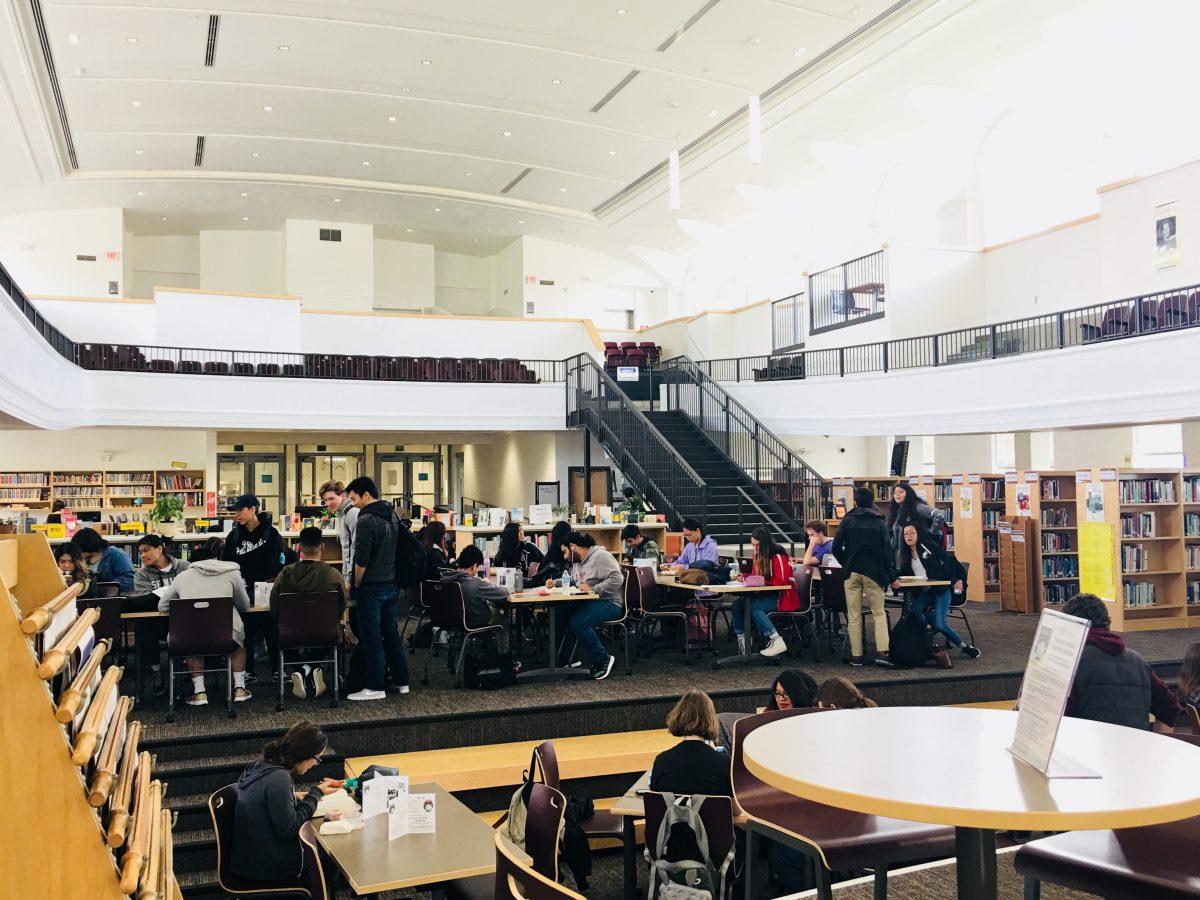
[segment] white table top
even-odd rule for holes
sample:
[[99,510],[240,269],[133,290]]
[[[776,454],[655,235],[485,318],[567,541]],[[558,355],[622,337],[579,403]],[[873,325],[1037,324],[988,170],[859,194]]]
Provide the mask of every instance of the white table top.
[[1098,779],[1049,779],[1007,753],[1017,721],[1016,712],[948,707],[898,707],[860,710],[841,710],[790,718],[758,728],[745,740],[744,753],[747,768],[766,783],[801,797],[843,809],[922,822],[982,829],[1070,830],[1133,827],[1170,822],[1200,814],[1200,747],[1153,732],[1064,717],[1055,749],[1103,776]]
[[788,588],[776,585],[746,586],[739,582],[730,582],[725,584],[693,585],[679,582],[674,576],[660,574],[656,575],[656,583],[660,586],[695,591],[701,591],[719,594],[738,593],[769,592],[780,593]]
[[540,589],[511,594],[507,601],[512,604],[537,604],[592,600],[600,599],[598,594],[579,592],[568,594],[554,592],[542,593]]

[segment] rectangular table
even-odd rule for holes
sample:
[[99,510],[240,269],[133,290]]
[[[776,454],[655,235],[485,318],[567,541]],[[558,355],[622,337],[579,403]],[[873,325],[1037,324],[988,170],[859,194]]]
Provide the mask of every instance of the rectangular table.
[[436,832],[432,834],[411,834],[389,841],[387,815],[378,815],[366,820],[364,828],[345,834],[321,835],[317,827],[317,841],[344,874],[355,893],[359,895],[413,888],[435,889],[449,881],[489,874],[495,871],[495,831],[452,795],[435,783],[410,785],[410,793],[436,793]]
[[522,670],[517,676],[518,682],[533,678],[560,675],[575,676],[587,673],[580,667],[573,668],[558,666],[558,649],[557,626],[553,606],[560,603],[601,599],[598,594],[581,592],[572,594],[543,593],[539,590],[514,593],[508,599],[509,608],[524,606],[543,605],[547,607],[548,628],[549,632],[548,665],[539,669]]
[[610,809],[612,813],[622,818],[623,855],[623,888],[624,900],[635,900],[638,892],[637,883],[636,821],[645,817],[645,808],[641,793],[649,788],[651,771],[647,770]]
[[[656,578],[658,586],[701,592],[709,592],[719,595],[748,594],[773,592],[778,593],[785,589],[775,585],[747,586],[739,582],[731,582],[720,585],[693,585],[680,583],[674,576],[660,573]],[[746,653],[721,658],[717,655],[714,642],[714,652],[713,668],[721,668],[726,666],[741,665],[753,662],[771,662],[774,658],[763,657],[753,651],[749,630],[752,626],[752,617],[747,614],[744,623],[747,630]]]

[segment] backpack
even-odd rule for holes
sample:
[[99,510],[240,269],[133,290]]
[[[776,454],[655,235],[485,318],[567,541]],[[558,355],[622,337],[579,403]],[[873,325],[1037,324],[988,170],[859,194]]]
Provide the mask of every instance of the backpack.
[[495,690],[512,686],[517,683],[517,674],[520,670],[520,665],[515,662],[511,653],[502,654],[492,651],[485,651],[477,655],[470,653],[465,656],[464,665],[463,682],[465,687],[483,690]]
[[651,864],[647,898],[651,900],[657,897],[667,900],[712,900],[729,895],[733,880],[726,878],[734,859],[735,851],[733,845],[718,866],[711,858],[707,835],[700,812],[706,797],[701,795],[678,797],[664,791],[663,798],[666,808],[656,839],[656,852]]
[[396,582],[401,589],[416,588],[421,582],[424,573],[426,552],[424,547],[410,529],[401,524],[397,539],[395,569]]
[[689,649],[704,649],[710,647],[712,643],[711,620],[710,607],[698,602],[692,602],[685,608],[688,643]]
[[908,668],[923,666],[931,657],[930,640],[926,623],[923,617],[911,611],[901,617],[891,631],[889,641],[889,656],[895,667]]
[[408,641],[410,649],[426,649],[433,646],[434,627],[431,621],[426,620],[419,625],[408,638]]
[[685,572],[696,571],[702,571],[708,575],[708,581],[703,583],[722,585],[728,583],[729,579],[728,567],[726,567],[708,560],[694,560]]

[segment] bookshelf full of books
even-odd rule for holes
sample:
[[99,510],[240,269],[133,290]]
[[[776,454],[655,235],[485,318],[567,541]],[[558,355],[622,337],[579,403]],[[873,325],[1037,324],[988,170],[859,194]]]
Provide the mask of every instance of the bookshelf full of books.
[[71,509],[89,511],[104,509],[105,498],[104,471],[80,471],[62,472],[56,471],[50,473],[51,491],[51,500],[61,500]]
[[95,470],[0,472],[0,513],[27,510],[34,517],[48,512],[54,501],[61,500],[67,508],[76,511],[110,511],[127,513],[137,510],[149,511],[158,496],[170,493],[180,496],[189,515],[205,508],[205,473],[203,469],[189,470],[122,469],[113,471]]
[[0,472],[0,508],[18,507],[29,508],[39,508],[50,505],[50,472]]
[[[872,491],[875,500],[874,509],[886,518],[890,515],[892,499],[892,490],[895,484],[902,481],[910,481],[910,483],[917,484],[917,476],[911,478],[892,476],[868,476],[853,478],[854,488],[867,487]],[[849,497],[851,502],[849,508],[853,508],[853,496]],[[918,493],[922,490],[918,484]]]
[[1006,513],[1006,485],[1005,476],[980,476],[980,495],[982,499],[983,555],[985,596],[989,599],[997,599],[1000,591],[1000,564],[999,531],[1000,518]]
[[951,551],[955,550],[954,526],[955,522],[952,478],[934,476],[932,480],[933,494],[932,498],[926,498],[936,510],[941,512],[946,521],[947,549]]
[[193,470],[174,469],[155,472],[155,498],[165,495],[174,495],[180,497],[186,509],[201,509],[205,507],[205,474],[203,470]]
[[[999,533],[1000,517],[1005,514],[1004,498],[1005,490],[1004,476],[969,473],[934,479],[935,499],[938,495],[939,482],[947,482],[950,499],[949,505],[954,524],[954,544],[956,557],[968,568],[967,596],[970,601],[998,600],[1000,587],[1000,540]],[[940,488],[944,497],[946,488]]]
[[1200,622],[1200,473],[1184,471],[1181,475],[1185,577],[1185,592],[1186,612],[1190,622]]
[[[1200,562],[1200,514],[1200,499],[1190,508],[1186,501],[1188,475],[1177,470],[1129,470],[1108,468],[1078,471],[1076,487],[1078,521],[1102,521],[1112,527],[1115,564],[1110,591],[1100,596],[1113,601],[1111,613],[1114,630],[1133,631],[1183,627],[1200,623],[1200,614],[1193,615],[1189,600],[1194,595],[1200,604],[1200,587],[1194,589],[1188,577],[1192,562]],[[1189,527],[1195,532],[1194,551],[1188,537]],[[1094,567],[1094,562],[1084,559],[1081,564]],[[1200,565],[1195,576],[1200,580]]]
[[1025,471],[1009,477],[1007,507],[1010,514],[1029,516],[1037,525],[1037,539],[1034,545],[1034,565],[1035,589],[1040,595],[1043,606],[1058,607],[1079,592],[1078,520],[1075,473],[1054,471]]
[[137,471],[105,472],[105,507],[112,508],[152,506],[154,497],[154,471]]

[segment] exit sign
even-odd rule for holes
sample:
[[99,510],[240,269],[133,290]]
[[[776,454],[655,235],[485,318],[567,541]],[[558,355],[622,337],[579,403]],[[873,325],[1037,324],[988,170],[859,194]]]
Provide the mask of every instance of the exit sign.
[[527,275],[525,279],[527,284],[537,284],[537,277],[533,275]]
[[107,251],[105,255],[105,260],[111,262],[119,260],[120,256],[119,251]]

